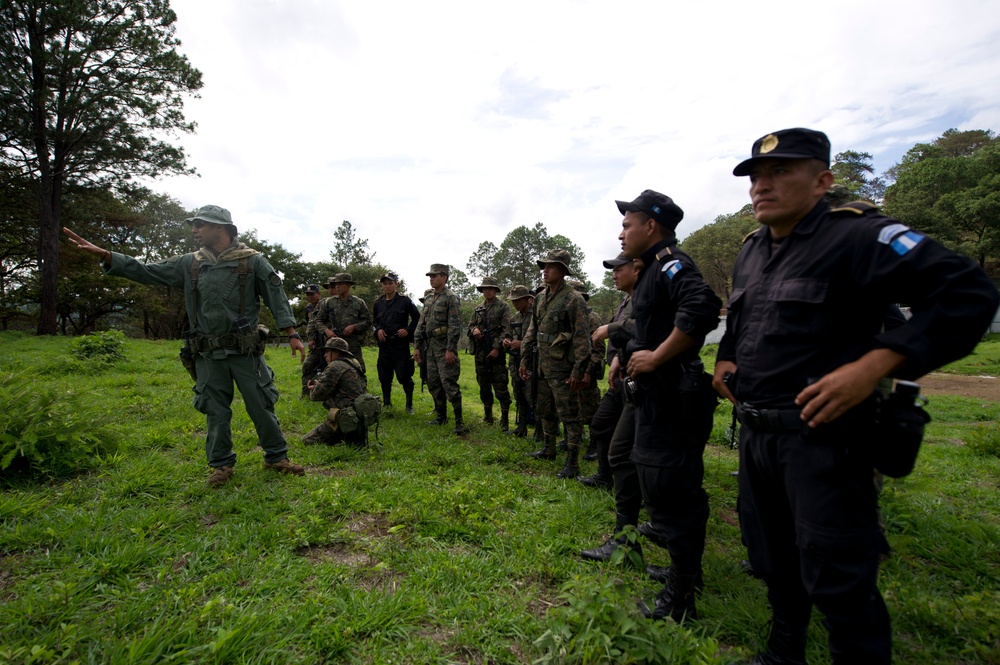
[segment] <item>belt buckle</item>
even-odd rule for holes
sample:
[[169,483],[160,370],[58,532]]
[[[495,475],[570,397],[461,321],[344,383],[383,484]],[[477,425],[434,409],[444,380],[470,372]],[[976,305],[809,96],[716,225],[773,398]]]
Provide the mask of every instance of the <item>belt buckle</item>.
[[761,429],[764,419],[761,411],[751,406],[744,406],[741,411],[741,415],[746,425],[752,429]]

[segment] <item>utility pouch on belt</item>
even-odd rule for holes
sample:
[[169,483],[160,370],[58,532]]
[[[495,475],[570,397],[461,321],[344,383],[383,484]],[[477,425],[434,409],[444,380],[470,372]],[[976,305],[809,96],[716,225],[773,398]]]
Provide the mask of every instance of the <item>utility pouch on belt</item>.
[[911,473],[915,464],[924,433],[925,425],[931,420],[930,415],[922,408],[928,401],[919,394],[919,384],[907,381],[899,381],[892,393],[878,400],[875,429],[876,442],[874,452],[874,465],[877,470],[890,477],[901,478]]
[[180,350],[179,357],[182,366],[186,369],[193,380],[197,383],[197,375],[195,357],[190,344],[189,334],[185,332],[184,343]]
[[332,429],[336,431],[339,425],[339,415],[342,409],[335,407],[331,407],[327,413],[326,422]]
[[566,357],[571,337],[570,333],[566,332],[562,332],[557,335],[550,345],[549,357],[556,360],[561,360]]

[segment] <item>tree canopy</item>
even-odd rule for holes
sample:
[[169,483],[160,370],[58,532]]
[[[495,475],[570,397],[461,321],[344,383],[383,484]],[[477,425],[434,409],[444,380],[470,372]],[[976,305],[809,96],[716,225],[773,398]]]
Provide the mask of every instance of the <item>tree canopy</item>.
[[194,93],[202,86],[201,75],[176,49],[180,44],[173,33],[176,16],[166,0],[5,0],[0,7],[0,163],[29,179],[38,202],[36,221],[40,309],[38,334],[55,334],[61,221],[66,189],[73,185],[102,185],[113,189],[138,177],[190,172],[182,150],[163,138],[195,129],[182,114],[183,96]]
[[713,222],[690,234],[681,244],[681,248],[694,259],[707,283],[723,301],[727,302],[731,293],[733,267],[746,235],[759,227],[754,217],[751,204],[747,204],[736,213],[720,215]]

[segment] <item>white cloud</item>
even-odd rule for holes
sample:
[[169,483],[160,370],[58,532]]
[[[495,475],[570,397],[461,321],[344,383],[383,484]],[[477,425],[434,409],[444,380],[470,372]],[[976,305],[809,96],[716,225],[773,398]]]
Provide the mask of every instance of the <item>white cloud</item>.
[[211,201],[230,208],[239,224],[312,260],[327,259],[335,227],[350,219],[383,263],[394,267],[416,291],[430,262],[446,262],[463,268],[471,252],[485,239],[499,244],[512,228],[542,221],[550,231],[568,236],[585,251],[591,280],[600,282],[601,260],[616,254],[619,217],[613,202],[652,187],[671,195],[686,211],[682,237],[721,214],[737,211],[747,200],[746,183],[730,174],[759,135],[786,126],[809,126],[828,132],[836,152],[847,149],[870,151],[884,169],[917,141],[931,140],[947,128],[999,128],[997,71],[1000,67],[1000,17],[988,2],[842,2],[835,8],[799,3],[513,2],[500,5],[460,2],[381,2],[173,0],[183,52],[204,74],[202,97],[187,104],[186,116],[199,124],[197,134],[180,138],[201,178],[167,178],[153,185],[192,208]]

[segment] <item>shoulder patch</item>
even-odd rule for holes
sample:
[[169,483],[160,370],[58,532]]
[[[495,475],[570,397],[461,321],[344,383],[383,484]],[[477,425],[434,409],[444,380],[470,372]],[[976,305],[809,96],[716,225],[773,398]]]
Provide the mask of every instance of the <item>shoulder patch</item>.
[[280,286],[282,282],[280,276],[275,272],[271,272],[268,278],[269,282],[274,286]]
[[678,260],[674,260],[667,263],[661,268],[661,272],[665,272],[668,278],[672,279],[680,272],[682,268],[682,263]]
[[898,255],[902,256],[906,254],[920,243],[924,239],[923,235],[916,232],[907,230],[907,231],[899,235],[892,241],[890,246]]
[[895,223],[897,224],[892,224],[881,229],[878,236],[878,243],[887,244],[896,236],[906,231],[910,231],[909,227],[901,223]]

